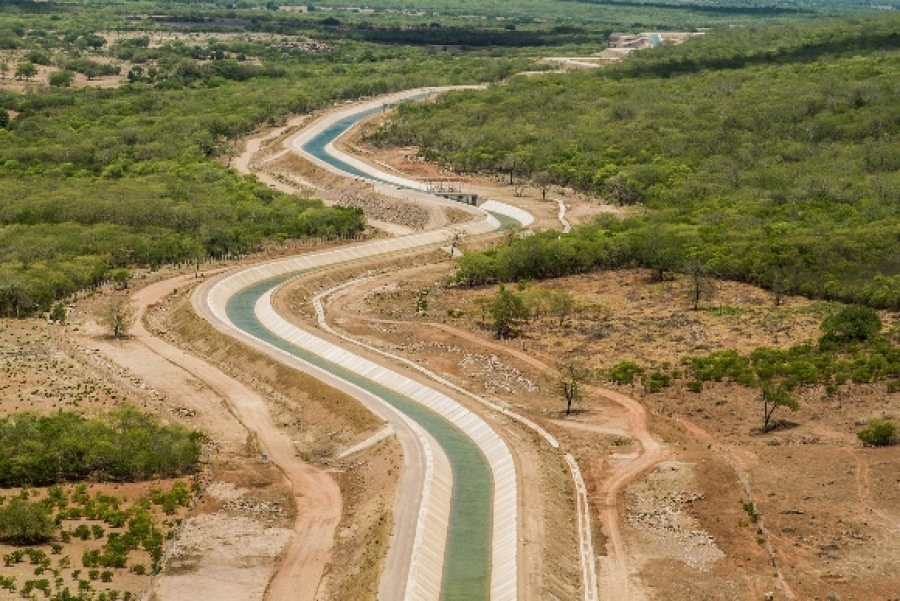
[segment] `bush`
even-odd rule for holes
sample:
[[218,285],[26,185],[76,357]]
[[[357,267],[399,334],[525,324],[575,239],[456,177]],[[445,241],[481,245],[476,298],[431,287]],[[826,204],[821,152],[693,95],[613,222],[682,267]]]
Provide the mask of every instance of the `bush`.
[[44,504],[37,502],[29,502],[20,498],[14,498],[6,505],[0,508],[0,539],[16,544],[36,544],[46,542],[53,534],[55,530],[55,525],[51,518],[50,511]]
[[897,440],[896,425],[891,420],[880,418],[873,418],[868,421],[868,427],[857,433],[858,438],[866,446],[889,446],[895,444]]
[[867,307],[855,305],[851,305],[843,308],[836,313],[825,318],[821,323],[820,327],[824,334],[823,341],[835,341],[842,342],[865,341],[872,339],[880,332],[882,324],[880,319],[874,309]]
[[659,392],[670,385],[671,377],[668,375],[657,372],[654,372],[649,375],[645,385],[648,392],[653,393]]
[[63,70],[61,71],[55,72],[49,75],[48,82],[51,86],[58,87],[67,87],[71,85],[75,76],[75,72],[68,70]]
[[[157,418],[130,408],[122,408],[113,411],[103,419],[86,419],[74,413],[62,412],[47,416],[38,416],[27,412],[0,419],[0,486],[45,485],[64,480],[82,480],[92,476],[108,479],[132,481],[158,477],[174,477],[192,471],[198,463],[203,436],[176,425],[162,425]],[[77,488],[70,502],[83,506],[82,513],[87,516],[97,512],[97,507],[86,492]],[[69,519],[75,518],[75,508],[67,508]]]
[[642,374],[644,370],[636,363],[629,361],[623,361],[611,367],[607,374],[608,378],[612,381],[618,384],[634,384],[634,376]]
[[703,386],[702,382],[698,381],[688,381],[687,384],[687,389],[694,393],[701,393]]

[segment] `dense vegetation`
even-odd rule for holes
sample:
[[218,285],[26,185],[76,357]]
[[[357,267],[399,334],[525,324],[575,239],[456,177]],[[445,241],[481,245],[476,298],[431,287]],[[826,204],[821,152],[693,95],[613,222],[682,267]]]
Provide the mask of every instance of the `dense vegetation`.
[[25,412],[0,420],[0,486],[42,486],[60,482],[81,480],[89,478],[120,481],[133,481],[159,477],[173,477],[192,472],[197,465],[204,436],[175,425],[163,425],[155,418],[130,408],[120,408],[99,419],[87,419],[70,412],[62,412],[43,417]]
[[[118,268],[135,265],[155,266],[243,254],[258,248],[263,239],[347,236],[361,231],[365,221],[357,208],[325,208],[320,201],[285,195],[233,173],[221,163],[232,153],[232,141],[263,124],[280,124],[289,114],[309,112],[340,101],[423,85],[495,80],[527,67],[531,61],[492,53],[457,55],[407,47],[338,42],[324,44],[299,38],[250,37],[202,38],[193,43],[171,38],[163,45],[152,45],[148,34],[134,33],[112,42],[75,21],[51,19],[67,13],[64,7],[55,15],[39,14],[0,23],[0,46],[28,51],[24,58],[61,69],[54,85],[23,94],[0,92],[0,316],[24,315],[43,310],[81,288],[102,283]],[[117,89],[68,88],[75,71],[98,77],[104,69],[121,73],[126,83]],[[4,77],[17,67],[3,61]]]
[[644,207],[623,221],[606,219],[562,237],[555,234],[525,239],[486,253],[463,258],[459,279],[472,283],[550,277],[592,269],[639,265],[665,271],[696,264],[710,274],[766,286],[780,293],[789,292],[900,309],[900,221],[897,217],[900,206],[900,38],[895,34],[900,18],[888,15],[876,19],[855,19],[711,34],[678,47],[656,49],[612,69],[519,79],[488,90],[448,94],[427,105],[405,106],[371,139],[380,144],[418,144],[422,155],[460,172],[501,172],[513,179],[541,179],[599,194],[615,203]]

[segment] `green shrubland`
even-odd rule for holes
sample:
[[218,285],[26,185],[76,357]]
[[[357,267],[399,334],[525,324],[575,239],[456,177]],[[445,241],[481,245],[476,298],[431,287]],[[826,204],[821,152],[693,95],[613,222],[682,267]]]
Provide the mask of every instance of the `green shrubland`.
[[[99,23],[131,31],[135,26],[127,14],[104,3],[86,3],[81,12],[66,6],[39,7],[7,17],[0,9],[0,46],[28,51],[32,58],[52,65],[66,73],[83,73],[90,78],[119,73],[125,84],[117,88],[70,88],[68,75],[27,93],[0,92],[0,316],[18,316],[46,310],[79,289],[104,283],[113,269],[135,266],[150,267],[241,255],[259,249],[263,240],[312,237],[333,238],[355,235],[364,227],[364,216],[358,208],[326,207],[318,200],[283,194],[226,168],[235,140],[263,126],[281,124],[291,114],[312,112],[337,102],[420,86],[497,80],[532,65],[529,59],[515,57],[515,51],[448,53],[426,48],[355,41],[345,32],[310,47],[305,34],[318,32],[319,25],[282,14],[285,37],[211,37],[193,44],[173,37],[157,48],[150,45],[151,30],[166,28],[167,20],[143,24],[149,29],[110,43],[95,31]],[[185,20],[180,7],[159,5],[159,15]],[[194,15],[197,30],[217,28]]]
[[190,473],[196,469],[204,436],[177,425],[164,425],[155,418],[124,406],[99,419],[87,419],[71,412],[62,412],[42,417],[25,412],[0,419],[0,487],[19,486],[41,486],[90,478],[117,481],[135,481],[158,477],[172,477]]
[[565,235],[550,233],[520,240],[488,252],[462,258],[458,280],[470,283],[546,278],[598,269],[641,266],[664,272],[699,265],[709,275],[766,286],[778,296],[792,293],[883,308],[900,309],[900,265],[897,261],[900,203],[900,93],[900,47],[895,34],[900,18],[887,14],[874,18],[826,21],[732,31],[714,31],[680,46],[654,49],[608,69],[517,79],[484,91],[453,92],[430,104],[403,106],[371,139],[374,143],[418,145],[423,156],[461,173],[493,173],[526,181],[545,174],[556,184],[596,194],[613,203],[633,206],[630,217],[620,220],[605,217]]

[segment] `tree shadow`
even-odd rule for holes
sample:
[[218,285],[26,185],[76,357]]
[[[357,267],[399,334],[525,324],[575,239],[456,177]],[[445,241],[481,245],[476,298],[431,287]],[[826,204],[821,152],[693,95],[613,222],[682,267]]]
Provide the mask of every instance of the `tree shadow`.
[[800,426],[799,423],[783,419],[771,421],[768,431],[761,428],[756,428],[752,430],[752,434],[761,435],[772,434],[772,433],[791,430]]

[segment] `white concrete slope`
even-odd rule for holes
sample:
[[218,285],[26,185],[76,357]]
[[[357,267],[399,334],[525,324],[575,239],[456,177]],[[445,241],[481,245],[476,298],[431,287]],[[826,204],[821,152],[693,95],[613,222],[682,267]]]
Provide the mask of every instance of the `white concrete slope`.
[[[485,456],[491,470],[493,482],[493,508],[491,556],[491,599],[506,599],[513,600],[517,598],[517,556],[518,538],[517,485],[515,467],[511,453],[502,438],[481,418],[449,397],[423,384],[326,341],[291,324],[276,313],[266,294],[257,305],[257,317],[266,328],[295,345],[323,357],[372,381],[409,398],[434,411],[455,425],[473,440]],[[410,575],[410,590],[416,590],[413,575],[430,582],[439,581],[443,563],[431,562],[420,552],[414,551],[413,560],[416,572]],[[424,524],[417,534],[416,548],[436,552],[430,535],[440,527],[446,537],[447,522],[440,524]],[[450,501],[451,489],[440,489],[447,494],[446,503]],[[434,598],[409,595],[405,598]]]
[[531,225],[534,221],[534,217],[525,210],[494,200],[489,200],[479,205],[479,208],[485,211],[502,214],[519,222],[524,227]]
[[[490,591],[492,599],[512,600],[518,597],[517,559],[518,551],[518,522],[517,481],[512,456],[502,439],[479,417],[445,395],[296,328],[279,317],[267,303],[259,307],[259,318],[281,337],[419,402],[435,411],[458,427],[477,444],[488,461],[494,484]],[[449,466],[434,442],[418,428],[419,444],[430,468],[422,489],[422,500],[416,515],[414,543],[401,557],[392,544],[383,578],[380,599],[439,599],[452,480],[447,477]],[[200,290],[196,301],[205,305],[203,313],[221,330],[246,340],[281,360],[294,364],[305,363],[239,330],[228,318],[226,308],[230,297],[247,287],[269,279],[384,254],[444,243],[450,234],[450,230],[435,230],[419,234],[368,243],[263,263],[218,278]],[[488,217],[480,221],[460,225],[456,229],[472,235],[494,230],[499,225],[495,219]],[[308,364],[300,368],[335,386],[335,376]],[[396,428],[403,426],[394,411],[382,406],[377,412]],[[401,528],[409,527],[398,511],[393,540],[402,540]],[[358,397],[364,397],[368,407],[377,402],[361,389],[351,392]],[[396,587],[404,566],[407,570],[404,587]],[[337,386],[346,392],[356,387],[342,380]]]
[[[413,596],[408,582],[418,571],[413,564],[414,550],[422,546],[420,541],[428,530],[432,547],[441,550],[446,544],[446,533],[433,525],[446,523],[450,508],[447,498],[447,485],[452,486],[452,470],[443,450],[430,434],[415,422],[375,395],[320,368],[266,343],[217,318],[211,308],[209,301],[209,291],[218,285],[222,278],[214,278],[202,285],[192,299],[195,309],[217,329],[280,361],[290,367],[304,372],[358,400],[376,415],[390,424],[397,436],[403,450],[404,468],[400,483],[400,498],[395,508],[394,527],[379,589],[379,598],[391,601],[410,598],[425,599],[435,598],[441,582],[416,577],[418,596]],[[442,560],[432,554],[429,563]],[[293,567],[282,565],[279,570],[289,570]],[[265,449],[268,441],[261,441]]]

